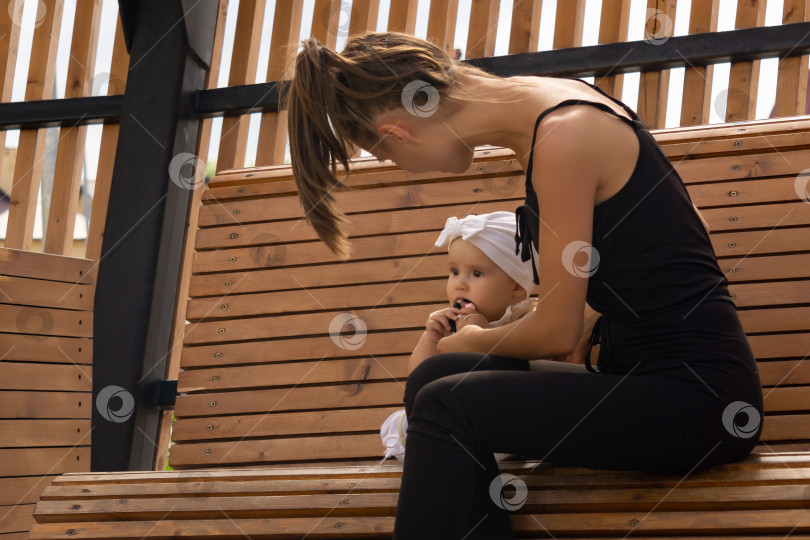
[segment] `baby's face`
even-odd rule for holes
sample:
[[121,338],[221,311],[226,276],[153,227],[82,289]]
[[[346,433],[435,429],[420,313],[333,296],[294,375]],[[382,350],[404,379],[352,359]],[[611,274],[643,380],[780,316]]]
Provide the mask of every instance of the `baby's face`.
[[525,296],[524,290],[505,272],[472,243],[459,238],[451,243],[449,249],[449,275],[447,285],[447,296],[450,303],[465,300],[474,304],[477,312],[481,314],[490,322],[496,321],[502,317],[508,307]]

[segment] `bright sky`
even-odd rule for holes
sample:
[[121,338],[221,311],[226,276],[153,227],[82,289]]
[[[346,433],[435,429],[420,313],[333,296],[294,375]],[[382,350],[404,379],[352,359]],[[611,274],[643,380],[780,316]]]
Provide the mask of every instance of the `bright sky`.
[[[117,0],[103,0],[100,42],[95,70],[94,95],[106,94],[106,80],[110,65],[118,5]],[[25,0],[17,64],[11,101],[23,101],[32,38],[37,16],[37,0]],[[63,98],[76,0],[65,0],[58,52],[55,96]],[[756,119],[767,118],[773,106],[776,87],[777,59],[761,61]],[[729,64],[717,64],[714,69],[712,89],[713,104],[710,123],[721,123],[725,113],[725,97],[728,84]],[[684,68],[671,69],[666,127],[677,127],[679,124]],[[218,86],[226,86],[227,82],[239,0],[230,0],[225,32],[222,62]],[[267,0],[256,80],[263,83],[266,76],[271,32],[276,0]],[[539,51],[551,49],[557,0],[545,0],[542,5]],[[495,55],[506,55],[513,0],[502,0],[496,38]],[[101,126],[89,126],[85,159],[86,173],[89,177],[91,190],[97,167]],[[601,0],[587,0],[583,45],[597,45]],[[646,0],[632,0],[628,41],[644,40],[644,22],[646,18]],[[455,35],[455,47],[465,50],[471,5],[472,0],[458,0],[459,10]],[[720,0],[718,31],[733,30],[737,0]],[[691,0],[681,0],[677,4],[673,35],[687,35]],[[639,74],[626,74],[622,100],[632,108],[637,106]],[[253,165],[258,140],[259,114],[251,116],[246,165]],[[415,35],[422,37],[426,36],[430,0],[419,0]],[[765,26],[781,25],[782,2],[767,2]],[[309,37],[315,0],[305,0],[301,39]],[[209,160],[216,160],[222,120],[216,118],[213,126]],[[390,0],[381,0],[377,28],[378,32],[386,29]],[[6,139],[6,147],[17,147],[18,131],[10,131]],[[338,35],[337,50],[342,49],[347,36]],[[343,0],[344,5],[350,5],[352,0]],[[350,9],[341,9],[347,15]],[[592,77],[584,79],[594,82]]]

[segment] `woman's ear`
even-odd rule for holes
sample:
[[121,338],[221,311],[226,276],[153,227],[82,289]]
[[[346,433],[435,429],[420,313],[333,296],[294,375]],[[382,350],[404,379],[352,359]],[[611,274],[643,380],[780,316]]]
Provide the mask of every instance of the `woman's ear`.
[[382,122],[377,129],[377,133],[382,137],[393,137],[398,142],[415,142],[411,128],[407,125],[400,122]]

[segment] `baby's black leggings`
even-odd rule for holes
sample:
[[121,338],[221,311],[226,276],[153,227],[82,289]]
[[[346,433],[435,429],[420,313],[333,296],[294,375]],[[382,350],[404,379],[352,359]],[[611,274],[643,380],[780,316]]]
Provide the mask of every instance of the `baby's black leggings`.
[[408,378],[404,399],[409,423],[405,461],[394,535],[394,539],[493,540],[512,538],[509,515],[522,505],[520,491],[500,490],[501,484],[511,480],[500,475],[493,452],[509,453],[559,464],[608,469],[647,469],[688,473],[697,468],[740,459],[750,452],[759,438],[762,409],[762,393],[755,367],[728,362],[698,363],[642,374],[635,368],[624,374],[589,373],[583,366],[540,360],[531,362],[503,357],[478,354],[445,354],[428,358]]

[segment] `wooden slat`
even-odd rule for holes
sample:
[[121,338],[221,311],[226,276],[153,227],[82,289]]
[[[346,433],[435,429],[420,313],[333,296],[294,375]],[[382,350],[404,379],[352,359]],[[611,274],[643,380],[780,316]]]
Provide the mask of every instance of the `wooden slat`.
[[[88,470],[90,465],[90,449],[88,445],[83,447],[67,448],[61,447],[51,448],[0,449],[0,476],[25,476],[61,474],[67,472]],[[90,445],[90,435],[86,434],[85,444]]]
[[358,35],[367,32],[375,32],[379,10],[379,0],[353,0],[351,10],[351,14],[349,22],[349,36]]
[[[708,124],[710,120],[710,112],[712,104],[711,93],[712,93],[713,65],[705,66],[687,66],[685,70],[680,125],[685,126]],[[701,2],[696,2],[690,11],[689,30],[689,35],[708,33],[717,31],[719,0],[705,0]]]
[[[602,0],[602,6],[598,40],[599,44],[615,43],[627,41],[630,10],[630,3],[625,0]],[[595,78],[594,84],[610,95],[622,100],[624,75],[607,75]]]
[[201,466],[217,467],[240,463],[253,463],[265,461],[293,461],[305,459],[312,461],[359,458],[377,455],[382,459],[384,450],[381,444],[379,433],[361,435],[302,437],[253,440],[242,440],[235,442],[212,442],[176,444],[172,447],[169,463],[174,467]]
[[30,341],[37,341],[40,335],[82,337],[92,337],[92,315],[88,312],[68,310],[62,310],[24,306],[0,305],[0,332],[6,332],[28,334],[37,334],[30,336]]
[[[266,0],[242,0],[239,5],[233,47],[228,85],[235,86],[255,83],[258,57]],[[217,160],[217,171],[244,166],[247,146],[247,140],[249,125],[249,116],[227,116],[223,118],[219,150]]]
[[810,441],[810,415],[770,415],[765,418],[763,425],[763,430],[761,440],[766,441],[774,441],[787,440],[792,441],[804,439]]
[[391,3],[389,8],[388,31],[392,31],[413,34],[415,30],[417,9],[418,7],[418,0],[400,0]]
[[[730,69],[727,104],[725,118],[725,122],[737,122],[755,119],[761,60],[751,62],[736,62],[731,64]],[[752,0],[748,2],[738,2],[737,7],[735,25],[736,30],[764,26],[766,2],[762,0]]]
[[[74,126],[60,129],[46,235],[43,252],[63,255],[70,254],[73,249],[74,228],[79,198],[87,126]],[[65,98],[91,96],[102,6],[102,0],[85,1],[76,4],[65,91]]]
[[557,7],[553,43],[553,49],[564,49],[582,46],[582,37],[586,4],[585,0],[571,0],[567,2],[558,2]]
[[810,404],[810,387],[788,387],[784,388],[772,388],[764,392],[765,412],[771,412],[800,411],[806,411],[808,402]]
[[34,420],[30,419],[8,420],[0,420],[0,447],[9,448],[18,447],[53,446],[72,446],[82,443],[85,439],[85,435],[90,432],[90,418],[84,419],[56,420]]
[[[670,74],[670,70],[641,72],[640,76],[637,112],[647,126],[651,128],[665,128]],[[644,39],[653,46],[666,40],[674,34],[676,0],[647,0],[647,7],[645,15],[645,24]]]
[[94,297],[94,287],[90,285],[48,281],[4,276],[0,275],[0,302],[5,303],[44,307],[90,311],[93,307]]
[[[92,342],[87,338],[39,336],[34,336],[23,334],[6,334],[0,333],[0,357],[4,360],[61,363],[70,363],[79,365],[92,363]],[[44,319],[38,317],[32,321],[23,319],[20,323],[33,324]],[[29,312],[23,314],[28,317]]]
[[758,368],[763,387],[773,386],[810,385],[810,363],[799,360],[787,360],[785,361],[780,361],[758,362]]
[[514,54],[530,52],[535,52],[538,46],[541,8],[542,0],[515,0],[513,3],[511,25],[508,50],[508,54]]
[[92,410],[92,397],[90,393],[76,392],[62,392],[0,391],[0,417],[7,419],[14,418],[24,419],[51,418],[69,418],[76,419],[89,418]]
[[484,57],[491,57],[495,55],[495,44],[500,5],[500,0],[481,0],[472,2],[465,58],[470,59]]
[[736,258],[729,258],[718,261],[720,268],[726,275],[730,283],[740,281],[767,280],[810,277],[810,254],[780,255],[771,256]]
[[[808,65],[808,55],[779,58],[776,91],[776,95],[773,116],[792,116],[805,114],[807,95]],[[784,0],[783,7],[782,24],[788,24],[809,21],[808,13],[810,5],[807,0]]]
[[[3,478],[3,490],[0,490],[0,505],[36,503],[40,496],[40,493],[50,485],[58,476],[52,475],[50,476],[39,476],[8,478]],[[0,509],[0,516],[2,512]]]
[[[114,164],[118,138],[119,127],[118,123],[105,123],[102,130],[98,164],[91,213],[91,217],[88,229],[88,237],[85,256],[90,260],[96,261],[100,259]],[[109,78],[108,94],[123,93],[127,77],[129,64],[129,55],[127,51],[120,17],[117,19]],[[93,276],[97,273],[97,264],[93,269]]]
[[448,55],[452,56],[458,6],[458,0],[431,0],[428,17],[427,34],[426,39],[444,50]]
[[47,364],[29,364],[4,361],[0,363],[0,390],[43,390],[88,392],[92,390],[92,380],[89,366]]
[[[327,357],[331,358],[352,357],[358,356],[357,351],[346,349],[337,349],[330,338],[300,338],[286,341],[273,340],[242,343],[232,343],[195,347],[185,347],[182,356],[183,369],[224,365],[263,363],[302,360],[316,360]],[[368,334],[363,344],[361,355],[409,354],[422,331],[398,331]]]
[[217,391],[260,387],[293,385],[298,386],[320,383],[357,382],[397,379],[404,381],[407,376],[407,368],[408,356],[394,356],[379,358],[370,358],[277,364],[262,366],[244,366],[189,370],[181,372],[178,381],[178,392],[182,393],[196,391]]
[[261,414],[219,417],[177,419],[173,426],[172,437],[175,442],[237,438],[335,433],[355,431],[378,431],[385,418],[402,407],[385,407],[347,410]]
[[34,504],[18,504],[18,505],[7,507],[0,507],[0,530],[1,538],[6,539],[6,533],[16,533],[28,531],[35,523],[33,516]]
[[[717,257],[730,256],[743,256],[755,254],[770,254],[797,251],[807,251],[810,240],[810,229],[804,227],[800,228],[759,230],[742,232],[716,234],[712,236],[712,243]],[[783,219],[788,217],[788,211],[784,214]]]
[[[355,383],[339,385],[307,387],[297,388],[292,393],[289,388],[186,395],[178,396],[175,412],[176,417],[206,416],[219,416],[225,414],[243,414],[247,413],[323,409],[401,405],[403,389],[403,384],[396,382],[359,384]],[[377,433],[375,442],[379,447],[380,439]],[[186,462],[178,459],[178,463]],[[301,452],[300,456],[307,455]]]
[[[740,215],[730,213],[738,209],[750,211],[757,207],[748,207],[744,205],[768,203],[783,203],[770,207],[777,212],[782,207],[786,207],[785,202],[795,202],[799,204],[804,204],[796,197],[795,178],[789,177],[768,178],[747,180],[737,180],[696,185],[691,185],[687,189],[693,202],[700,208],[707,220],[711,218],[710,224],[712,232],[716,232],[720,228],[753,228],[757,225],[751,225],[747,227],[738,224]],[[717,220],[716,215],[732,217],[738,217],[738,221],[734,222],[724,223],[722,219]],[[707,207],[726,207],[719,212]],[[778,217],[769,225],[771,226],[778,221]]]
[[750,284],[741,284],[730,287],[730,291],[734,296],[734,301],[738,308],[745,307],[756,307],[774,305],[785,305],[810,303],[810,281],[791,281],[789,282],[770,282]]
[[[9,0],[6,4],[9,13],[15,16],[6,16],[0,17],[0,59],[4,59],[0,63],[0,103],[6,103],[11,101],[20,32],[20,25],[17,20],[22,13],[23,0]],[[12,178],[0,178],[0,188],[6,193],[10,193],[13,182]],[[0,149],[5,149],[6,131],[0,129]],[[1,171],[5,152],[0,152],[0,169]]]
[[[284,2],[277,2],[275,7],[267,73],[267,81],[292,80],[291,74],[294,60],[297,53],[297,45],[303,10],[303,0],[295,0]],[[283,163],[287,139],[287,110],[282,111],[263,113],[261,119],[256,159],[256,166],[263,166]]]
[[[13,187],[11,191],[7,230],[4,246],[12,249],[31,250],[33,243],[33,232],[45,145],[46,130],[20,130],[14,174]],[[40,23],[34,31],[25,96],[25,101],[49,99],[52,92],[63,8],[63,2],[59,0],[43,0],[41,5],[44,12]]]
[[94,262],[89,260],[49,254],[35,253],[14,249],[0,248],[0,275],[59,281],[71,283],[92,283],[89,274]]

